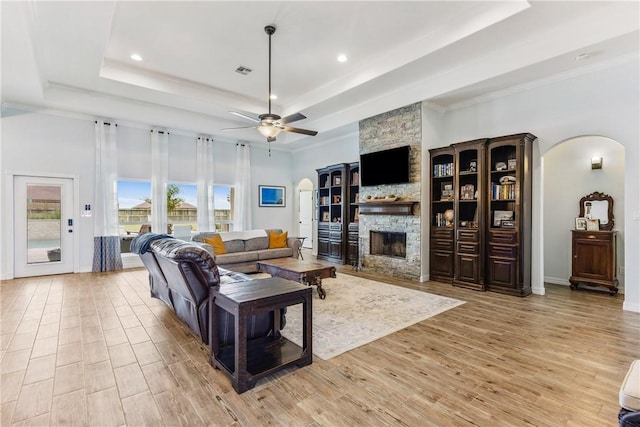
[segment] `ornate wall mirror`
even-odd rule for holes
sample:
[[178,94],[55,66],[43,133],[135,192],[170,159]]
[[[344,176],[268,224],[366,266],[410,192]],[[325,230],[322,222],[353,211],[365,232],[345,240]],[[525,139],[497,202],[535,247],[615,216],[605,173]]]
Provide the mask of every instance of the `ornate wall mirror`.
[[606,194],[598,192],[594,192],[581,198],[579,203],[580,209],[579,217],[585,217],[595,219],[599,219],[600,226],[600,230],[612,230],[614,225],[613,206],[613,198]]

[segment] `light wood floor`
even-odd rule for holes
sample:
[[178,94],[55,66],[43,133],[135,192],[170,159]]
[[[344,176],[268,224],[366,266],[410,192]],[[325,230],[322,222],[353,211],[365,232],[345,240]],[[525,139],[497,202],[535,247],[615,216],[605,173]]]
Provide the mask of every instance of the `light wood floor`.
[[297,426],[381,425],[438,426],[615,426],[619,386],[632,360],[640,357],[640,314],[621,311],[622,298],[591,291],[573,291],[561,286],[547,286],[548,295],[520,298],[460,289],[443,284],[400,281],[404,286],[465,300],[465,304],[328,361],[315,359],[312,365],[265,378],[253,389],[238,396],[226,376],[207,365],[207,351],[160,301],[149,297],[146,270],[140,269],[114,273],[59,275],[1,282],[1,425],[107,426],[184,425],[256,426],[271,424]]

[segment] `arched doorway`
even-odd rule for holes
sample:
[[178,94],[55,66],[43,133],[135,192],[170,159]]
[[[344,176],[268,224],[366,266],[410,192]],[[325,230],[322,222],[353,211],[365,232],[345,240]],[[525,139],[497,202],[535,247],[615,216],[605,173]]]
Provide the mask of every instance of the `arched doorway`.
[[305,238],[303,245],[304,248],[313,248],[313,212],[314,208],[313,191],[313,184],[311,180],[303,178],[298,185],[298,235]]
[[[568,279],[571,274],[571,230],[575,228],[575,219],[578,215],[580,198],[595,191],[608,194],[614,198],[614,229],[618,231],[617,248],[617,269],[620,291],[624,293],[624,275],[620,274],[620,267],[624,265],[624,201],[625,149],[621,144],[610,138],[594,135],[585,135],[568,138],[555,144],[543,154],[542,170],[544,183],[542,240],[543,254],[543,278],[545,283],[569,285]],[[591,169],[591,157],[603,158],[603,169]]]

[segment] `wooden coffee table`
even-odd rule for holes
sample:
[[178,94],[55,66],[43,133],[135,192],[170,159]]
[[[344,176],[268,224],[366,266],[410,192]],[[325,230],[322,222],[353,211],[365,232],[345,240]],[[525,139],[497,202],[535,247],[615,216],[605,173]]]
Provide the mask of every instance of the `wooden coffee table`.
[[306,261],[293,258],[281,258],[270,260],[258,261],[258,265],[259,271],[290,280],[297,281],[308,286],[316,286],[320,299],[326,299],[326,293],[322,286],[322,278],[336,278],[336,269],[333,265],[312,261]]

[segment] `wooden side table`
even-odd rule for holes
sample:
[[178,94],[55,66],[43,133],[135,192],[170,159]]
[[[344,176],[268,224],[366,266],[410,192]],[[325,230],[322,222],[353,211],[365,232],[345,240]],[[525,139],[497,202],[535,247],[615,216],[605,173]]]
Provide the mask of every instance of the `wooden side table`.
[[[284,368],[294,365],[301,367],[312,363],[312,293],[311,288],[292,281],[276,277],[222,285],[218,288],[211,288],[209,304],[209,324],[210,362],[212,366],[220,368],[231,378],[232,384],[237,393],[242,393],[255,386],[257,380]],[[275,311],[299,303],[303,304],[303,342],[301,347],[280,335],[280,316],[274,313],[273,333],[266,337],[256,338],[249,341],[247,337],[247,320],[251,315],[267,311]],[[218,328],[219,310],[224,310],[234,316],[234,344],[220,348],[217,335]]]

